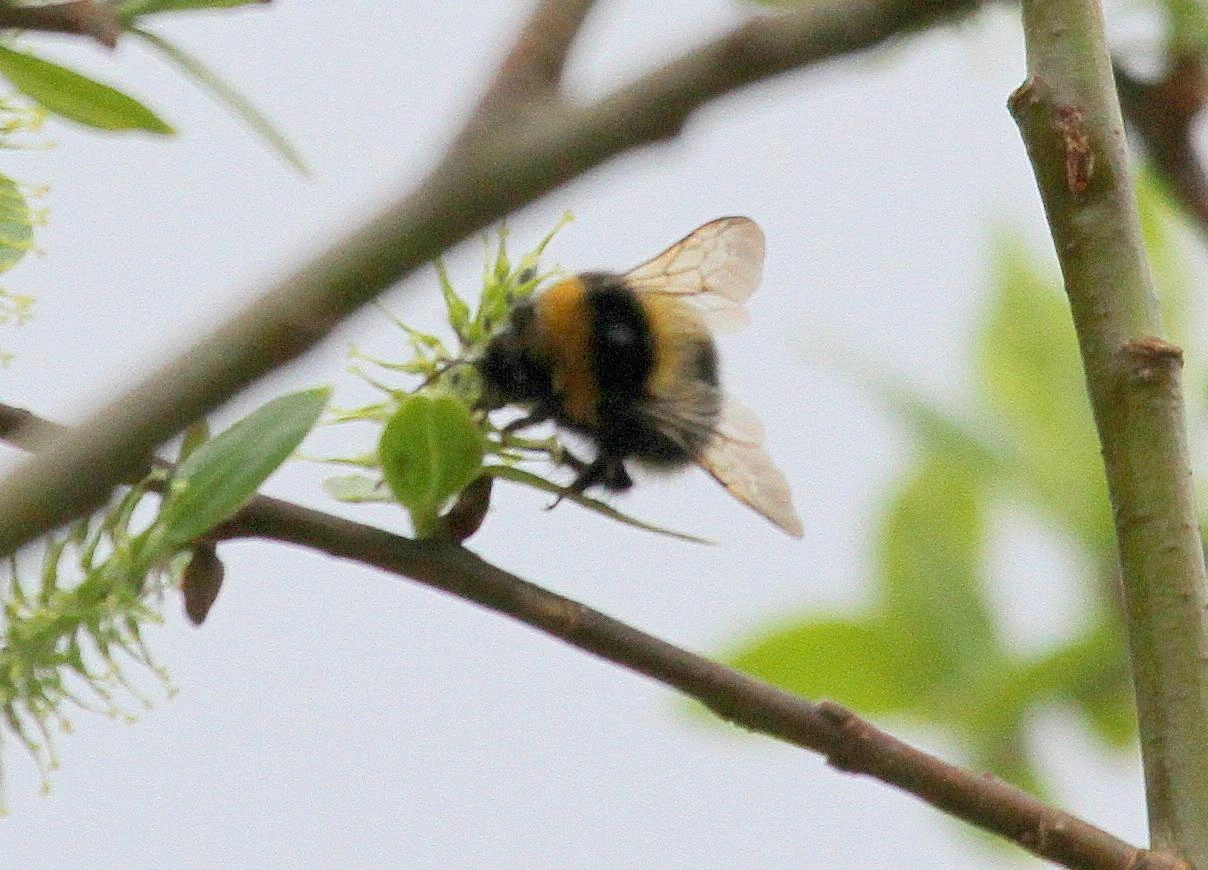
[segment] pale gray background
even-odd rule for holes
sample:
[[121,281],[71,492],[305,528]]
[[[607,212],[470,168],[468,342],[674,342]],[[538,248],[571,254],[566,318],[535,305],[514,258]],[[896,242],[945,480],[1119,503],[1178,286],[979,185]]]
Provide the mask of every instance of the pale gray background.
[[[224,547],[229,582],[203,631],[188,627],[174,598],[148,640],[182,691],[130,727],[83,714],[59,744],[64,764],[44,799],[27,759],[11,746],[5,754],[12,817],[0,824],[0,868],[424,867],[601,868],[935,867],[1017,866],[1013,853],[987,850],[930,809],[879,784],[836,774],[811,754],[701,723],[669,692],[506,620],[382,574],[280,546],[243,543]],[[623,157],[514,216],[512,240],[525,250],[568,208],[579,217],[549,251],[566,267],[628,267],[718,214],[751,214],[767,229],[769,263],[749,331],[723,344],[730,388],[764,417],[771,451],[789,475],[807,531],[801,543],[782,537],[698,473],[644,485],[620,503],[635,514],[720,539],[713,549],[680,544],[607,523],[568,505],[546,514],[545,498],[500,487],[494,513],[472,547],[505,567],[692,649],[713,652],[774,618],[812,609],[860,606],[872,565],[868,543],[887,487],[911,456],[905,435],[816,349],[823,344],[859,349],[919,387],[958,404],[966,395],[967,347],[985,291],[990,236],[1005,224],[1044,240],[1039,201],[1004,99],[1022,77],[1022,45],[1010,11],[995,11],[971,25],[925,36],[874,55],[783,78],[714,104],[693,118],[679,141]],[[55,122],[46,129],[57,150],[5,154],[4,171],[51,187],[42,256],[5,277],[8,286],[40,296],[36,323],[0,337],[18,361],[0,376],[0,399],[70,422],[246,300],[250,292],[424,172],[465,114],[528,6],[511,0],[461,4],[360,2],[281,3],[247,14],[182,16],[160,26],[250,94],[307,155],[314,177],[296,177],[204,95],[131,41],[111,59],[98,50],[40,38],[39,47],[145,97],[182,131],[177,140],[100,136]],[[568,76],[574,93],[591,96],[726,28],[743,10],[727,1],[602,2],[587,27]],[[1036,738],[1064,805],[1134,842],[1145,838],[1137,762],[1090,747],[1074,719],[1056,710],[1037,725]],[[1016,516],[996,542],[998,593],[1020,644],[1050,641],[1080,602],[1061,582],[1062,543]],[[399,334],[368,312],[302,362],[243,396],[221,421],[289,388],[331,381],[346,404],[363,396],[342,371],[348,343],[398,355]],[[394,308],[421,326],[440,323],[430,270],[388,296]],[[314,467],[294,463],[269,484],[271,493],[327,507]],[[472,241],[450,256],[455,281],[474,288],[482,249]],[[911,739],[958,759],[960,747],[916,730]],[[382,508],[355,515],[401,529],[400,515]]]

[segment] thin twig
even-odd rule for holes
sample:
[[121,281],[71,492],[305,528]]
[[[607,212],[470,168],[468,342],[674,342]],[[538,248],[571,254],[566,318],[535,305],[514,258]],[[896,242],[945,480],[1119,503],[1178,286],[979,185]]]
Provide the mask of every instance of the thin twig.
[[1191,468],[1181,385],[1182,351],[1166,342],[1144,247],[1100,6],[1097,0],[1023,0],[1029,78],[1011,98],[1010,107],[1023,135],[1043,200],[1072,311],[1102,450],[1115,522],[1142,749],[1152,845],[1183,854],[1195,867],[1208,868],[1208,629],[1205,612],[1208,588]]
[[473,135],[463,136],[426,181],[269,290],[248,307],[93,416],[59,444],[18,467],[0,487],[0,556],[97,506],[114,485],[141,466],[157,445],[261,376],[291,360],[325,337],[340,321],[379,293],[469,234],[624,151],[676,135],[694,109],[722,95],[775,74],[867,49],[931,23],[976,9],[979,0],[825,0],[788,15],[754,17],[729,34],[687,54],[592,105],[580,108],[552,101],[522,124],[479,124]]
[[568,55],[584,20],[594,4],[594,0],[539,0],[508,55],[501,64],[495,79],[479,103],[478,116],[492,116],[499,110],[508,110],[524,103],[556,98]]
[[[698,701],[728,722],[821,754],[839,771],[868,775],[906,791],[946,813],[1000,835],[1036,855],[1066,867],[1093,870],[1190,870],[1189,865],[1174,857],[1137,848],[998,779],[949,764],[890,735],[833,702],[814,703],[671,644],[493,566],[460,545],[414,540],[272,497],[256,496],[245,508],[206,537],[211,542],[258,538],[293,544],[380,569],[455,596],[517,620],[584,651],[651,678]],[[59,428],[22,410],[0,405],[0,438],[24,447],[31,425],[43,431]]]

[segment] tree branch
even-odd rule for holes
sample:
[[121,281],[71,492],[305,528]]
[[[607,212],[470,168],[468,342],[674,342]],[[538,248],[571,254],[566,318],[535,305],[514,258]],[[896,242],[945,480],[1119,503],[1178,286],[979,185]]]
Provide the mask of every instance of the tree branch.
[[109,48],[114,48],[123,29],[114,10],[108,3],[97,3],[92,0],[70,0],[68,2],[46,5],[20,5],[9,2],[0,3],[0,30],[12,29],[63,33],[90,37]]
[[750,730],[823,754],[836,769],[870,776],[900,788],[943,811],[1003,837],[1037,855],[1067,867],[1123,870],[1127,868],[1190,870],[1189,865],[1175,857],[1143,851],[996,778],[957,767],[905,743],[833,702],[813,703],[645,633],[586,606],[535,585],[490,564],[460,546],[408,539],[345,519],[260,496],[241,513],[212,533],[217,540],[254,537],[292,543],[378,568],[472,602],[515,619],[582,650],[656,680],[696,700],[723,719]]
[[521,32],[508,56],[502,63],[493,82],[479,104],[479,116],[493,116],[499,111],[528,102],[556,98],[569,52],[584,20],[594,4],[594,0],[540,0]]
[[467,235],[627,149],[675,136],[691,112],[714,98],[773,75],[868,48],[931,23],[976,9],[979,0],[824,0],[787,15],[755,17],[728,34],[584,108],[551,101],[538,113],[525,112],[523,123],[474,121],[427,180],[260,296],[258,300],[96,414],[54,446],[16,469],[0,489],[0,556],[98,505],[115,484],[144,464],[156,446],[260,376],[300,355],[330,332],[341,319]]
[[[901,741],[834,702],[813,703],[659,639],[491,565],[460,545],[411,539],[282,500],[258,495],[239,513],[206,536],[210,543],[257,537],[297,545],[386,571],[508,616],[586,652],[646,676],[695,699],[726,721],[824,755],[837,770],[868,775],[908,792],[940,810],[996,834],[1049,861],[1080,870],[1191,870],[1186,862],[1169,855],[1139,849],[996,778],[957,767]],[[0,438],[24,448],[62,427],[10,406],[0,405]]]
[[1029,78],[1012,96],[1010,106],[1024,138],[1043,199],[1078,334],[1114,512],[1145,773],[1152,845],[1180,853],[1196,867],[1208,867],[1208,630],[1205,622],[1206,584],[1204,558],[1193,491],[1181,387],[1182,351],[1166,342],[1140,231],[1123,130],[1103,29],[1102,13],[1096,0],[1024,0],[1023,11]]

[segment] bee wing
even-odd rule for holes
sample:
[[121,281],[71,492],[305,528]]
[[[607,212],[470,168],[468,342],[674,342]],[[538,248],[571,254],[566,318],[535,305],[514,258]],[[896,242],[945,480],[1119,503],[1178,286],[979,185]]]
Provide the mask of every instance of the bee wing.
[[698,458],[698,463],[729,491],[736,498],[752,508],[786,533],[797,538],[803,537],[803,525],[794,508],[790,489],[785,478],[762,447],[764,437],[763,428],[753,413],[732,399],[726,398],[723,403],[721,418],[714,436]]
[[660,254],[630,271],[625,277],[627,284],[639,293],[655,293],[691,296],[710,328],[717,332],[746,326],[748,317],[743,304],[756,289],[761,279],[764,259],[764,234],[756,223],[746,217],[724,217],[704,224]]

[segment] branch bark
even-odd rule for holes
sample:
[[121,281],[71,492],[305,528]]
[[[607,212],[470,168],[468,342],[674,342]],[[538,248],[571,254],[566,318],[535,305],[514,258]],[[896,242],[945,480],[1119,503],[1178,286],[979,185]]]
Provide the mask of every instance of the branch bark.
[[594,5],[594,0],[541,0],[529,18],[508,55],[501,64],[494,81],[479,103],[478,117],[490,117],[525,103],[556,99],[571,47],[587,15]]
[[[671,644],[500,569],[456,544],[414,540],[271,497],[256,496],[246,507],[207,536],[210,543],[253,537],[293,544],[383,570],[503,614],[584,651],[648,677],[698,701],[726,721],[823,755],[836,770],[867,775],[900,788],[948,814],[1001,836],[1044,859],[1078,870],[1191,870],[1190,865],[1175,856],[1137,848],[998,779],[955,766],[907,744],[834,702],[813,703]],[[48,435],[64,428],[16,408],[0,404],[0,439],[34,450]]]
[[1024,0],[1023,9],[1029,76],[1009,102],[1025,141],[1045,206],[1077,331],[1113,505],[1140,727],[1152,845],[1183,854],[1195,867],[1208,868],[1208,634],[1205,566],[1193,491],[1181,388],[1182,352],[1162,339],[1163,330],[1142,240],[1121,117],[1104,35],[1102,13],[1096,0]]
[[[155,447],[259,377],[293,359],[327,335],[341,319],[467,235],[627,149],[673,137],[696,108],[745,85],[806,65],[871,48],[886,40],[977,8],[979,0],[824,0],[787,15],[753,17],[734,31],[668,64],[594,104],[582,108],[551,100],[535,113],[527,103],[517,121],[495,110],[490,124],[477,117],[426,181],[261,295],[257,301],[91,417],[77,430],[14,471],[0,488],[0,556],[95,507],[117,483],[146,463]],[[582,0],[560,0],[565,9],[583,6]]]
[[92,0],[69,0],[69,2],[41,5],[21,5],[9,2],[0,4],[0,29],[28,30],[69,34],[89,37],[109,48],[114,48],[122,31],[120,22],[113,8],[108,3],[97,3]]

